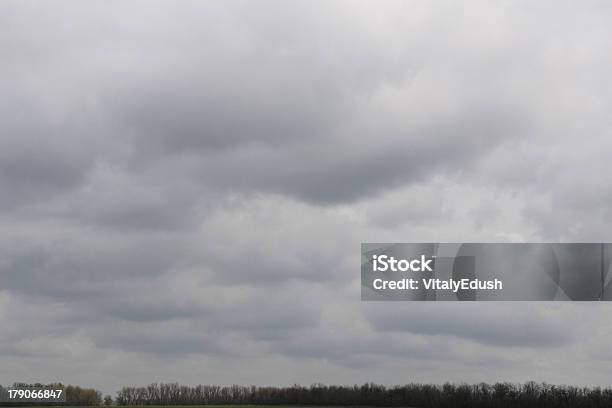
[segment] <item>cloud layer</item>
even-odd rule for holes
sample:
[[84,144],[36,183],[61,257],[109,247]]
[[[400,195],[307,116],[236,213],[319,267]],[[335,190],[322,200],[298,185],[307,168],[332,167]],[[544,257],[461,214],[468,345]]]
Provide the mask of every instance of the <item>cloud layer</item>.
[[122,384],[158,381],[259,384],[451,381],[537,380],[564,383],[605,384],[610,375],[607,343],[612,327],[604,318],[606,305],[487,304],[486,310],[480,305],[371,304],[359,302],[359,243],[363,241],[607,241],[612,214],[607,204],[611,195],[606,168],[612,144],[608,135],[612,84],[608,72],[612,61],[607,48],[612,10],[602,2],[469,2],[246,2],[68,2],[51,5],[18,1],[0,5],[1,40],[0,167],[0,383],[55,380],[96,386],[110,393]]

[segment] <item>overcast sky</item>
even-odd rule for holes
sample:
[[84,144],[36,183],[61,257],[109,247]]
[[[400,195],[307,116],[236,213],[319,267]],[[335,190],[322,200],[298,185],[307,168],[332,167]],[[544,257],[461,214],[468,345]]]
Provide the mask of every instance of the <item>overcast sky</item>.
[[385,1],[37,2],[0,2],[0,385],[20,381],[55,381],[92,386],[111,394],[124,384],[142,385],[155,381],[223,384],[364,383],[520,381],[610,385],[612,370],[612,305],[590,303],[368,303],[360,301],[360,242],[612,241],[612,187],[610,183],[612,83],[612,8],[606,1]]

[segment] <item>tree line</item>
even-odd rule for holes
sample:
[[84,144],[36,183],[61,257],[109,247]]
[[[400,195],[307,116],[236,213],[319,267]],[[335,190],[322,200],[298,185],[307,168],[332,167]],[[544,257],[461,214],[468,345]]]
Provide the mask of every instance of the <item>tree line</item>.
[[[103,397],[96,389],[62,384],[29,384],[17,383],[10,387],[0,387],[0,396],[10,388],[37,388],[48,387],[65,390],[66,402],[57,405],[89,406],[110,405],[128,406],[141,405],[248,405],[343,406],[441,408],[570,408],[612,407],[612,388],[557,386],[544,383],[527,382],[523,384],[505,383],[468,385],[447,383],[443,385],[421,384],[411,384],[388,387],[371,383],[351,386],[331,386],[316,384],[308,387],[297,385],[289,387],[225,386],[205,385],[189,386],[176,383],[153,383],[143,387],[122,387],[114,399],[110,396]],[[0,403],[5,406],[10,404]]]
[[484,383],[473,385],[448,383],[443,385],[415,384],[388,387],[371,383],[351,386],[329,386],[318,384],[307,387],[296,385],[290,387],[222,386],[206,385],[188,386],[175,383],[155,383],[142,387],[124,387],[118,392],[114,402],[120,406],[135,405],[300,405],[333,406],[407,407],[434,408],[566,408],[612,407],[612,389],[595,387],[556,386],[544,383],[528,382],[524,384],[503,383],[489,384]]

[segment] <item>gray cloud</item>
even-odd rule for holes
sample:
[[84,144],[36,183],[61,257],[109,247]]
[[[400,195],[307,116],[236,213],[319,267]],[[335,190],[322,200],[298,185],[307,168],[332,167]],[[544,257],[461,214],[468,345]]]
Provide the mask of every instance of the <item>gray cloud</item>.
[[609,378],[605,349],[610,329],[598,305],[503,304],[450,308],[445,305],[365,304],[359,303],[358,248],[361,241],[607,241],[610,189],[606,183],[610,100],[609,9],[600,2],[571,3],[413,2],[263,2],[111,2],[42,4],[19,1],[0,4],[1,39],[0,168],[0,352],[3,362],[0,384],[20,380],[89,383],[109,392],[123,384],[168,381],[224,383],[365,382],[537,380],[604,385]]
[[479,343],[502,346],[555,347],[574,341],[580,327],[572,326],[568,327],[567,323],[559,316],[537,311],[535,313],[522,308],[509,314],[505,311],[509,307],[472,307],[468,304],[458,310],[456,306],[436,305],[436,308],[426,307],[413,307],[410,311],[401,313],[388,313],[374,314],[369,318],[376,329],[387,331],[407,331],[413,333],[436,335],[447,335],[471,339]]

